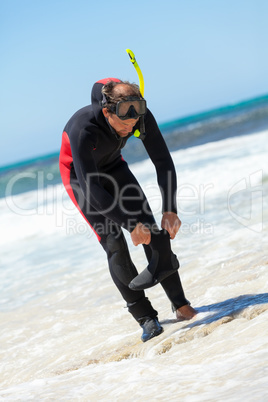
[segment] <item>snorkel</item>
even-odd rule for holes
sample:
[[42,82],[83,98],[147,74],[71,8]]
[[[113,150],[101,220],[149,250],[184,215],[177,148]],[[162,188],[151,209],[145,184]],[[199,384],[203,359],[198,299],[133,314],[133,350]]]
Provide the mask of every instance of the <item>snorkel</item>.
[[[137,74],[138,74],[139,82],[140,94],[141,92],[142,97],[144,97],[144,82],[143,75],[137,62],[134,54],[130,49],[126,49],[126,51],[128,54],[130,58],[130,60],[136,70]],[[143,140],[144,140],[145,136],[145,129],[144,118],[143,115],[140,119],[140,130],[136,129],[134,133],[134,136]]]
[[144,97],[144,82],[143,75],[137,62],[134,54],[130,49],[126,49],[126,51],[128,54],[130,58],[131,63],[132,63],[136,70],[138,75],[139,80],[139,84],[140,90],[142,97]]

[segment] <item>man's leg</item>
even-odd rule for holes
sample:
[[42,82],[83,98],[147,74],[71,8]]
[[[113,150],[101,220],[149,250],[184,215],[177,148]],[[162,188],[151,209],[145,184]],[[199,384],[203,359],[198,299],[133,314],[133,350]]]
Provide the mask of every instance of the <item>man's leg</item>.
[[158,321],[156,309],[155,311],[150,302],[143,291],[136,292],[131,290],[128,286],[129,283],[138,273],[131,259],[124,235],[121,229],[117,225],[113,224],[114,228],[107,236],[103,236],[101,240],[101,244],[106,252],[111,276],[114,282],[121,294],[123,298],[127,303],[128,310],[137,321],[143,329],[143,333],[141,338],[144,342],[160,334],[163,330]]
[[[113,168],[111,172],[109,172],[118,184],[119,192],[124,197],[124,201],[120,200],[121,204],[130,216],[136,216],[140,222],[152,228],[152,231],[158,231],[157,226],[152,212],[147,199],[135,177],[129,169],[126,162],[122,161],[120,164]],[[182,309],[183,314],[187,319],[191,318],[195,315],[195,311],[190,307],[189,302],[185,297],[184,293],[178,272],[176,271],[171,275],[162,281],[161,282],[162,286],[172,304],[172,308],[177,311],[177,318],[180,314],[180,310]],[[143,245],[148,262],[150,262],[152,257],[152,251],[150,246]],[[109,188],[109,180],[107,183],[107,191],[113,192],[113,187]],[[136,290],[133,292],[141,292]]]
[[100,243],[106,252],[107,256],[110,273],[113,280],[123,298],[127,302],[127,306],[129,311],[137,321],[144,316],[149,316],[153,318],[157,317],[157,311],[153,309],[150,302],[145,296],[144,291],[135,292],[128,288],[128,284],[138,273],[136,268],[131,259],[126,241],[122,230],[116,225],[111,223],[109,226],[114,228],[108,235],[103,235],[100,241]]
[[[178,271],[176,271],[161,282],[161,284],[164,290],[172,304],[173,308],[177,309],[178,308],[184,305],[189,304],[188,300],[185,297]],[[144,249],[148,262],[150,262],[151,258],[152,252],[150,247],[146,245],[143,245]]]
[[143,329],[142,340],[146,341],[160,334],[163,330],[158,321],[157,316],[157,312],[153,307],[143,291],[136,292],[129,289],[128,284],[138,273],[131,259],[124,235],[120,227],[100,214],[89,205],[85,199],[82,192],[77,179],[73,177],[71,182],[73,194],[77,202],[78,208],[85,219],[94,231],[107,255],[108,263],[111,276],[116,286],[127,304],[128,310]]
[[[196,311],[190,306],[190,302],[186,299],[180,278],[178,271],[177,271],[160,282],[167,296],[171,302],[173,312],[177,311],[176,312],[176,316],[178,320],[188,320],[192,318],[196,315]],[[151,249],[148,245],[143,245],[144,249],[148,262],[150,262],[152,253]]]

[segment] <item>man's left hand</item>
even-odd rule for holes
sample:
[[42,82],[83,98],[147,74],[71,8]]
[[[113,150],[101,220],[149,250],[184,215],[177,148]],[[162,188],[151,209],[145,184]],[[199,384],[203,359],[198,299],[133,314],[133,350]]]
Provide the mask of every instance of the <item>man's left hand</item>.
[[181,222],[176,213],[172,212],[164,212],[161,223],[162,230],[163,229],[167,230],[170,235],[170,239],[174,239],[181,225]]

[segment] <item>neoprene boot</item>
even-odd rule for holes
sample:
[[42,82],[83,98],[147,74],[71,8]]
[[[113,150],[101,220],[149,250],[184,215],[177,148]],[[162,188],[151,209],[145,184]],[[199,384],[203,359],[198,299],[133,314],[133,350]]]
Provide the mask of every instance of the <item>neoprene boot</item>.
[[141,339],[144,343],[145,342],[159,335],[163,332],[163,329],[161,325],[160,325],[157,317],[154,318],[150,317],[143,317],[139,319],[138,320],[138,321],[143,330],[143,335],[142,333]]
[[145,289],[153,286],[162,281],[179,269],[179,262],[175,254],[171,251],[170,238],[169,233],[165,230],[160,231],[151,233],[151,242],[149,245],[152,251],[152,256],[148,266],[128,284],[129,288],[136,291]]

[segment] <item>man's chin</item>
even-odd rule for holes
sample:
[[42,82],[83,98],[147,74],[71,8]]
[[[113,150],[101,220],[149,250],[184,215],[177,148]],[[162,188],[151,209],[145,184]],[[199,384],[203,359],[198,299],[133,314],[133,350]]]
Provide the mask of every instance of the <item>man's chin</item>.
[[118,135],[121,137],[125,137],[129,135],[129,132],[118,132]]

